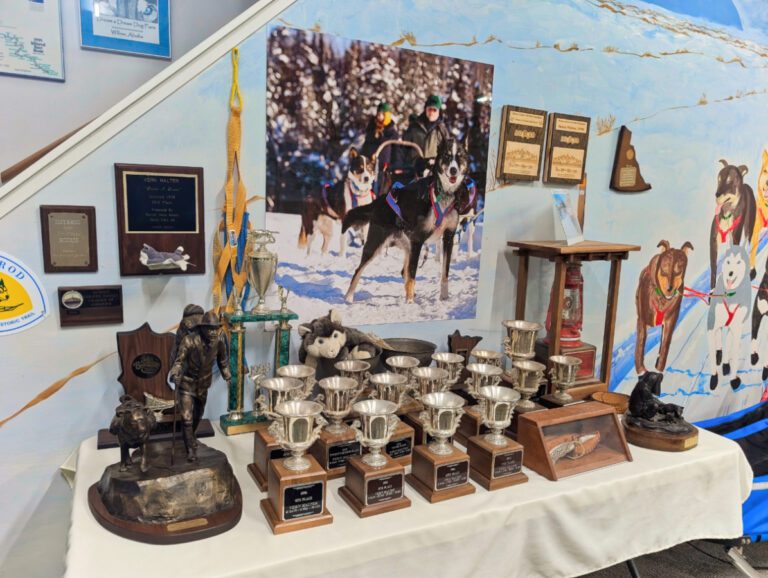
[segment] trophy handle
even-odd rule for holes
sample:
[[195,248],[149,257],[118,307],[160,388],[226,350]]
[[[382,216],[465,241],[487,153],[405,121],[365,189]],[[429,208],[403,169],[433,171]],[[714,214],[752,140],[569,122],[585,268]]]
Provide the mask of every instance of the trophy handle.
[[466,385],[468,393],[474,397],[478,396],[477,395],[477,391],[475,387],[474,382],[471,376],[467,377],[464,383]]
[[409,394],[407,388],[400,393],[398,400],[398,406],[401,407],[403,406],[407,399]]
[[393,414],[389,416],[388,423],[388,437],[391,437],[394,433],[397,427],[401,420],[395,415]]
[[315,417],[316,426],[314,428],[310,437],[310,441],[309,446],[313,445],[319,437],[322,429],[326,426],[328,422],[320,414]]
[[324,409],[327,409],[325,405],[325,395],[322,393],[317,393],[319,394],[315,397],[314,401],[323,405]]
[[306,395],[303,387],[301,388],[297,388],[289,392],[288,397],[292,400],[298,400],[300,401],[306,398]]
[[362,380],[359,386],[355,391],[350,403],[350,405],[356,401],[362,394],[365,389],[365,385],[366,379]]
[[429,419],[429,415],[427,411],[421,411],[418,416],[421,423],[424,429],[429,435],[433,435],[433,430],[430,423]]
[[275,439],[277,443],[283,446],[285,441],[285,433],[282,422],[281,420],[276,420],[271,423],[268,429],[268,433]]
[[501,381],[501,376],[495,376],[492,378],[492,382],[491,384],[492,386],[496,386],[500,384],[502,380]]
[[269,413],[267,410],[266,398],[262,393],[255,400],[255,404],[260,414],[265,415]]
[[361,383],[364,388],[365,388],[369,387],[370,379],[371,375],[372,375],[370,371],[365,371],[363,379]]
[[355,420],[350,424],[350,428],[354,431],[356,441],[362,444],[364,439],[364,435],[361,429],[361,424],[359,420]]

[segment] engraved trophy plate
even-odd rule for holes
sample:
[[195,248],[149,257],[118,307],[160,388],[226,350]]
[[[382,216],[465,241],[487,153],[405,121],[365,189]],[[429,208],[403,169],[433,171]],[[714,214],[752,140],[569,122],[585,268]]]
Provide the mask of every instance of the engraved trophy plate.
[[462,461],[443,465],[436,468],[435,483],[435,490],[439,491],[448,489],[466,484],[469,478],[469,460]]
[[347,463],[352,456],[357,456],[362,454],[362,448],[360,442],[352,441],[353,442],[348,442],[331,445],[328,449],[328,458],[324,468],[328,470],[345,467]]
[[497,454],[494,459],[492,474],[492,479],[500,478],[516,474],[522,471],[523,452],[521,451]]
[[401,439],[390,441],[385,448],[385,452],[390,458],[395,459],[405,457],[412,453],[412,445],[410,436]]
[[366,484],[365,501],[366,506],[382,503],[402,498],[404,494],[404,475],[402,472],[388,476],[370,479]]
[[321,481],[311,483],[286,487],[284,490],[283,501],[283,508],[281,514],[281,520],[286,521],[321,514],[323,510],[325,484]]

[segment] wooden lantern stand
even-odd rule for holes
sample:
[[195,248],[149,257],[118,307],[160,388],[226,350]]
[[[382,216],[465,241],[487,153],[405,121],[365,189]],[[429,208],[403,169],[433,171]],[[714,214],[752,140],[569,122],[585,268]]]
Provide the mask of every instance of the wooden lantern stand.
[[[563,241],[509,241],[508,246],[516,248],[519,257],[518,266],[515,319],[521,320],[525,318],[529,260],[532,257],[546,259],[554,263],[555,267],[550,333],[546,360],[541,360],[549,365],[548,357],[568,353],[561,345],[562,313],[567,265],[587,261],[609,261],[611,265],[610,271],[600,369],[594,381],[571,388],[569,392],[574,398],[581,399],[596,391],[606,391],[610,380],[612,355],[621,266],[621,261],[627,259],[630,252],[640,250],[641,246],[593,241],[584,241],[569,246]],[[548,393],[552,393],[552,384],[549,382]]]

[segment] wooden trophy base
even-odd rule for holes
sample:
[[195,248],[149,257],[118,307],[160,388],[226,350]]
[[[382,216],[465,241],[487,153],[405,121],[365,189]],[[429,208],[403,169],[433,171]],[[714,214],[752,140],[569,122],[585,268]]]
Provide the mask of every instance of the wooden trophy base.
[[332,523],[333,517],[326,508],[326,490],[327,474],[312,456],[308,454],[306,458],[310,463],[309,469],[299,472],[292,471],[285,468],[283,459],[272,460],[269,464],[268,497],[260,501],[261,508],[273,533],[280,534]]
[[415,413],[417,414],[424,409],[423,404],[417,400],[410,397],[407,397],[403,403],[400,406],[396,413],[399,416],[404,416],[410,413]]
[[411,473],[406,476],[406,481],[426,499],[431,503],[435,503],[462,496],[473,494],[476,490],[474,486],[469,483],[469,456],[464,452],[454,447],[450,455],[443,456],[434,454],[423,444],[414,449]]
[[329,433],[326,429],[322,430],[317,441],[311,446],[310,453],[327,473],[328,479],[343,477],[345,473],[348,460],[354,456],[360,456],[362,452],[362,446],[356,439],[355,430],[348,427],[343,433],[337,434]]
[[411,465],[415,433],[413,428],[400,420],[390,440],[390,441],[384,449],[384,453],[390,458],[404,467]]
[[584,399],[572,399],[569,401],[564,401],[555,396],[555,394],[548,394],[540,397],[539,400],[544,407],[548,408],[565,407],[584,402]]
[[454,436],[454,441],[466,447],[470,438],[488,432],[488,428],[482,425],[482,418],[478,406],[466,407],[465,412],[461,419],[459,427]]
[[499,446],[493,445],[486,441],[481,434],[468,439],[467,452],[470,458],[471,467],[470,474],[471,479],[479,484],[487,490],[491,491],[527,482],[529,478],[522,472],[523,456],[523,445],[506,438],[507,446]]
[[[597,349],[596,346],[586,343],[581,343],[579,346],[569,347],[567,342],[561,340],[560,345],[560,355],[572,356],[581,360],[576,376],[576,386],[595,382],[596,353]],[[534,345],[535,359],[541,363],[548,364],[549,354],[549,342],[544,339],[538,339]]]
[[349,460],[346,472],[345,485],[339,488],[339,494],[350,507],[362,518],[397,510],[411,506],[411,501],[404,494],[404,467],[400,464],[391,459],[387,458],[387,464],[381,467],[373,467],[364,463],[362,457],[356,456]]
[[253,455],[254,462],[247,466],[249,473],[261,491],[266,491],[268,486],[268,468],[270,460],[284,458],[290,456],[290,452],[283,449],[269,433],[268,430],[269,423],[265,422],[261,427],[254,432],[254,450]]
[[698,442],[698,432],[694,427],[694,431],[681,434],[674,434],[644,429],[624,422],[623,425],[626,438],[629,443],[637,446],[660,451],[676,452],[690,450],[697,446]]

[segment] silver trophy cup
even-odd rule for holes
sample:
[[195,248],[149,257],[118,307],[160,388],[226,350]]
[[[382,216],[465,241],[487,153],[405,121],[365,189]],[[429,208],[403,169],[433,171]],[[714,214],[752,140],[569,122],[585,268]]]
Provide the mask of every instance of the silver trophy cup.
[[353,405],[353,409],[359,417],[360,428],[354,427],[358,424],[357,420],[353,426],[355,430],[356,438],[363,446],[370,449],[370,453],[363,456],[361,461],[372,467],[384,467],[388,461],[381,451],[389,441],[399,422],[398,418],[394,415],[397,409],[397,403],[381,400],[371,399],[358,402]]
[[474,359],[474,363],[483,364],[495,365],[499,367],[502,367],[503,354],[496,351],[484,349],[473,349],[470,353],[470,357]]
[[446,391],[450,385],[448,381],[449,377],[448,371],[437,367],[416,367],[411,372],[415,399],[421,399],[426,394]]
[[500,446],[507,446],[507,439],[502,432],[511,424],[512,412],[521,395],[516,391],[507,387],[499,386],[481,386],[477,392],[477,396],[481,410],[483,424],[490,429],[490,433],[484,435],[484,440],[493,445]]
[[350,413],[352,405],[362,392],[363,388],[355,379],[341,376],[332,376],[320,380],[319,385],[323,392],[316,399],[324,405],[323,412],[332,422],[325,430],[335,435],[344,433],[349,429],[347,425],[343,423],[343,419]]
[[409,380],[406,376],[390,372],[384,372],[386,373],[372,374],[369,379],[369,385],[373,390],[371,394],[373,398],[391,402],[397,404],[398,408],[402,406],[406,399],[410,388]]
[[507,333],[503,343],[506,355],[512,358],[521,359],[529,359],[533,357],[536,337],[538,332],[543,327],[538,323],[521,320],[506,320],[501,323]]
[[303,455],[306,451],[318,438],[322,428],[327,422],[321,417],[322,407],[319,403],[309,401],[286,401],[280,403],[275,407],[277,418],[270,426],[268,431],[283,448],[291,452],[291,457],[285,459],[283,463],[286,468],[292,471],[304,471],[310,467],[310,462]]
[[521,395],[523,399],[518,403],[518,407],[522,409],[531,409],[537,406],[530,398],[537,393],[545,370],[546,366],[540,363],[529,360],[513,361],[513,372],[515,388]]
[[256,400],[256,406],[261,414],[273,419],[275,418],[276,407],[280,402],[295,400],[304,398],[303,391],[303,382],[299,379],[288,377],[275,377],[261,379],[258,383],[260,393]]
[[484,363],[469,363],[466,368],[469,371],[470,375],[465,382],[468,391],[473,397],[478,398],[478,390],[482,387],[499,385],[503,371],[500,366]]
[[385,362],[393,372],[402,375],[404,375],[410,379],[410,372],[415,368],[419,366],[419,360],[415,357],[404,355],[398,355],[387,358]]
[[463,407],[465,402],[463,398],[451,392],[440,392],[423,395],[421,400],[426,409],[420,413],[419,418],[426,432],[436,440],[428,445],[429,451],[437,455],[450,455],[453,451],[453,446],[446,440],[454,435],[459,425],[461,417],[464,413]]
[[306,398],[312,394],[314,386],[316,382],[316,369],[310,366],[301,364],[289,364],[277,368],[276,373],[278,377],[289,377],[299,379],[303,382],[303,397]]
[[249,282],[258,296],[258,302],[251,311],[252,314],[262,314],[270,312],[265,303],[265,296],[275,277],[278,259],[277,254],[268,250],[265,245],[276,242],[272,231],[256,229],[248,233],[249,250],[247,256]]
[[370,375],[369,371],[371,367],[370,363],[362,360],[345,360],[334,363],[334,368],[338,371],[341,376],[355,379],[359,386],[366,386]]
[[583,360],[573,356],[557,355],[549,358],[551,364],[550,371],[550,378],[555,385],[557,390],[554,397],[563,402],[570,402],[575,399],[566,391],[575,385],[577,371]]
[[446,352],[438,352],[431,355],[431,357],[435,362],[436,367],[446,370],[449,373],[448,382],[451,387],[457,382],[461,374],[464,363],[464,357],[456,353]]

